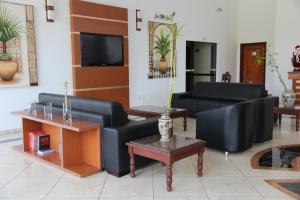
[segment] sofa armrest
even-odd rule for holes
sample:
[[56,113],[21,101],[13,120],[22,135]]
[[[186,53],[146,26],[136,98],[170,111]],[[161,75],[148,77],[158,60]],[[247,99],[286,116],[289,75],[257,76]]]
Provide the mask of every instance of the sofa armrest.
[[221,150],[231,152],[239,152],[244,150],[252,146],[253,119],[253,104],[249,102],[245,102],[236,104],[229,106],[206,111],[198,113],[196,117],[196,138],[204,140],[207,142],[207,146]]

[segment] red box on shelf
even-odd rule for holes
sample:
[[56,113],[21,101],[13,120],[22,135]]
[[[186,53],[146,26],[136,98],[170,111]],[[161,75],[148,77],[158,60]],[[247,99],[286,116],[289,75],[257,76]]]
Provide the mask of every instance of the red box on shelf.
[[34,137],[35,135],[46,134],[46,132],[42,130],[36,130],[38,131],[33,131],[29,132],[29,147],[30,151],[34,151],[35,149],[35,137]]

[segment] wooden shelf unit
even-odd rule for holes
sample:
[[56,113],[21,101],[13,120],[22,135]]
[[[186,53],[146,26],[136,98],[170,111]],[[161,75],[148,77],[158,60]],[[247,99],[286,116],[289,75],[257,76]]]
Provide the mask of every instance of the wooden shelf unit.
[[[85,177],[100,172],[102,168],[101,159],[101,147],[100,126],[99,124],[78,120],[73,120],[72,124],[64,124],[62,116],[53,116],[52,120],[44,119],[43,113],[38,113],[35,117],[30,115],[28,111],[21,111],[19,112],[13,112],[12,114],[22,117],[23,131],[23,145],[19,145],[14,147],[15,150],[19,151],[45,162],[51,165],[62,169],[79,177]],[[29,146],[29,132],[35,130],[43,130],[50,135],[50,145],[55,151],[55,152],[42,157],[37,155],[36,152],[30,151]],[[61,157],[59,154],[61,151]]]

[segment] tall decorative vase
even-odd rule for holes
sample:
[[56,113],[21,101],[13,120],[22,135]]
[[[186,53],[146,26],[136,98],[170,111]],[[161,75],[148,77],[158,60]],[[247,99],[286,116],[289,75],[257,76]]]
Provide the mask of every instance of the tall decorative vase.
[[65,82],[64,84],[65,94],[63,106],[63,121],[66,123],[72,123],[71,105],[71,101],[68,100],[67,91],[68,86],[68,82]]
[[172,118],[171,118],[169,113],[162,113],[161,116],[158,121],[159,121],[158,127],[159,125],[159,130],[161,137],[160,141],[166,142],[170,141],[170,137],[172,136],[173,132],[173,122]]
[[290,108],[294,106],[296,98],[296,93],[292,90],[285,90],[282,94],[282,102],[284,107],[286,108]]

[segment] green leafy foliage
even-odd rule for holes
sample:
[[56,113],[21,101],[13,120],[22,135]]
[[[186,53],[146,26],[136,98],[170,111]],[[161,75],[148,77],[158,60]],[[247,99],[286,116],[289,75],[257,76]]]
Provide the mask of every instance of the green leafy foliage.
[[0,6],[0,40],[3,44],[4,46],[3,50],[3,54],[6,54],[6,42],[16,37],[24,31],[22,24],[22,21],[19,20],[17,16],[10,13],[7,9],[2,6]]
[[279,54],[275,52],[274,51],[271,46],[272,45],[268,45],[267,50],[267,56],[265,57],[259,55],[259,53],[256,57],[256,63],[257,65],[261,65],[266,59],[267,61],[267,65],[271,68],[271,72],[276,72],[278,78],[280,82],[284,88],[286,90],[287,90],[287,86],[284,80],[283,79],[281,74],[279,70],[279,67],[276,61],[275,56],[278,56]]
[[14,56],[12,54],[0,54],[0,60],[9,60]]
[[154,36],[156,40],[155,43],[156,46],[154,48],[156,52],[156,53],[160,54],[163,59],[164,59],[171,50],[171,46],[170,33],[169,33],[165,35],[163,30],[161,28],[160,34],[159,36],[155,35]]
[[[168,23],[172,24],[174,26],[171,26],[171,47],[172,45],[171,52],[172,50],[171,55],[172,55],[171,64],[172,68],[171,83],[169,91],[168,100],[168,108],[169,112],[171,110],[172,98],[175,86],[176,78],[177,57],[176,52],[176,43],[177,39],[181,36],[181,33],[183,29],[183,26],[178,27],[178,25],[175,21],[176,14],[174,10],[168,17],[167,17],[165,21]],[[174,52],[173,50],[174,48]]]

